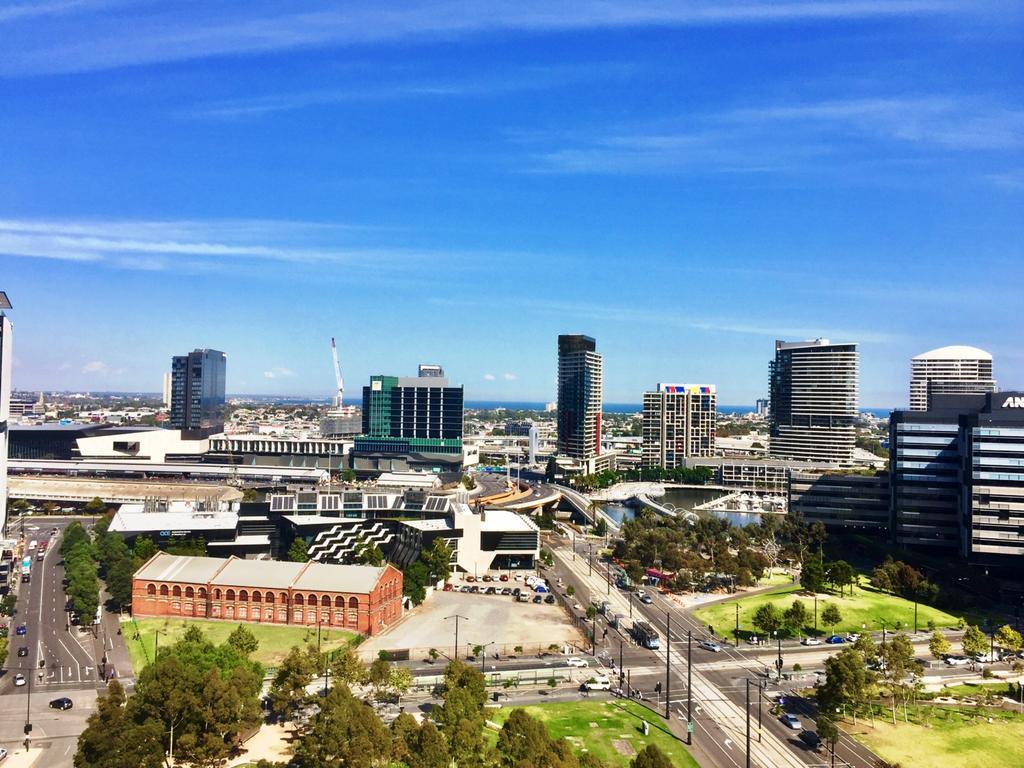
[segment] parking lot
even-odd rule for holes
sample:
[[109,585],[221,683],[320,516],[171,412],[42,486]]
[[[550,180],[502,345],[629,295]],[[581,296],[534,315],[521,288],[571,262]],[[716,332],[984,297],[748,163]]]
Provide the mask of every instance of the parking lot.
[[[371,638],[360,647],[362,651],[376,653],[381,650],[415,649],[422,654],[434,647],[443,655],[452,655],[456,620],[450,617],[459,616],[459,633],[460,655],[464,656],[470,653],[473,646],[488,644],[487,655],[497,652],[505,656],[515,653],[515,646],[522,646],[524,653],[533,653],[553,646],[583,644],[582,636],[572,625],[561,605],[542,602],[547,594],[540,595],[542,601],[534,604],[535,594],[520,582],[511,581],[490,583],[476,582],[478,588],[513,589],[527,590],[530,602],[519,602],[511,595],[458,592],[436,592],[421,605],[410,611],[400,625],[384,635]],[[473,586],[467,582],[455,582],[456,589],[464,585]]]

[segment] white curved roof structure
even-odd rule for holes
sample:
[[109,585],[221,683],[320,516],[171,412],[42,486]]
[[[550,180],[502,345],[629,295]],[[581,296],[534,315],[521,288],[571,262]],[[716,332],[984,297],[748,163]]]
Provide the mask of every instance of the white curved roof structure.
[[992,354],[976,347],[964,345],[953,345],[935,349],[921,354],[914,357],[913,360],[992,360]]

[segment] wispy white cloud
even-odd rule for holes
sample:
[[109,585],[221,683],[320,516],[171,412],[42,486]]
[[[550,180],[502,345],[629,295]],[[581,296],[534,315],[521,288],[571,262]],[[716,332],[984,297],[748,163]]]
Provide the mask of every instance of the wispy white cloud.
[[482,378],[486,381],[492,381],[496,380],[496,378],[494,374],[490,373],[485,373]]
[[85,364],[82,368],[82,373],[89,374],[103,374],[107,373],[109,369],[107,364],[105,362],[96,360],[97,361],[91,361]]
[[[114,14],[78,14],[75,25],[38,24],[8,49],[0,63],[0,73],[11,75],[80,72],[218,56],[254,54],[308,48],[447,39],[497,32],[541,32],[617,28],[773,24],[792,22],[977,13],[979,4],[956,0],[793,0],[784,3],[767,0],[694,0],[671,4],[660,0],[580,0],[567,7],[541,0],[491,0],[485,3],[453,0],[425,4],[407,0],[382,3],[355,0],[342,8],[326,0],[308,0],[282,4],[265,0],[252,0],[243,6],[226,6],[215,3],[197,4],[185,15],[170,7],[146,4]],[[10,13],[9,20],[16,24],[25,14]]]
[[[192,272],[201,272],[226,268],[235,269],[269,263],[316,266],[343,266],[347,269],[381,270],[432,262],[442,253],[406,247],[358,247],[345,245],[346,227],[300,222],[215,220],[211,221],[170,220],[161,221],[0,219],[0,255],[99,263],[116,268],[151,271],[171,269]],[[448,259],[471,261],[486,254],[447,251],[442,255]]]
[[852,160],[879,161],[883,158],[906,159],[908,150],[925,159],[949,152],[1007,152],[1024,148],[1024,110],[980,99],[933,96],[927,97],[860,98],[816,102],[769,104],[687,116],[651,126],[635,125],[560,136],[526,134],[512,138],[531,150],[534,163],[524,168],[531,172],[566,174],[675,174],[683,172],[759,174],[810,171],[843,166]]
[[509,381],[514,381],[518,379],[518,376],[515,374],[506,372],[502,376],[504,380]]
[[456,80],[446,80],[367,84],[350,87],[306,90],[248,96],[201,103],[179,111],[176,115],[183,117],[226,119],[253,117],[314,107],[364,101],[383,101],[411,98],[463,98],[495,95],[510,92],[549,89],[575,84],[584,80],[617,78],[627,76],[634,70],[629,63],[598,62],[580,66],[555,66],[519,68],[502,73],[497,77]]
[[265,371],[263,373],[264,378],[269,379],[274,379],[294,377],[295,375],[294,371],[285,367],[275,367]]

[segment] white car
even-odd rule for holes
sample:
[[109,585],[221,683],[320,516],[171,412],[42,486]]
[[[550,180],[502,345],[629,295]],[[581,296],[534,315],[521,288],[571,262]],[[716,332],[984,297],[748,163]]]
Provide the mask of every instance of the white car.
[[14,681],[14,685],[17,687],[26,686],[26,680],[24,675],[20,673],[15,675]]
[[603,690],[611,690],[611,682],[609,677],[604,675],[600,675],[589,679],[582,685],[583,689],[588,691]]
[[711,651],[717,653],[722,651],[722,647],[717,643],[710,641],[702,641],[698,644],[700,648]]
[[806,637],[801,640],[801,644],[805,646],[817,646],[822,644],[820,639],[811,637]]
[[787,727],[793,730],[802,730],[803,727],[799,719],[795,714],[785,713],[780,717],[780,721]]
[[7,758],[8,752],[5,748],[4,748],[0,748],[0,761],[2,761]]
[[577,657],[570,657],[566,659],[566,665],[570,667],[585,668],[589,667],[589,664],[587,660]]
[[970,664],[971,660],[967,656],[955,655],[945,656],[945,664],[952,666],[961,666]]
[[855,643],[860,637],[860,633],[849,633],[846,637],[846,641],[851,643]]

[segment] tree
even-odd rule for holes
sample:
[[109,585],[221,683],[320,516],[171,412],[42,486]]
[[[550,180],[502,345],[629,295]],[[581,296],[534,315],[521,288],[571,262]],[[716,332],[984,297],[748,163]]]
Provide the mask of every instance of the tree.
[[1017,653],[1024,644],[1024,639],[1021,634],[1008,625],[1004,625],[999,628],[995,634],[995,645],[1011,653]]
[[586,612],[586,616],[588,620],[592,620],[596,617],[597,613],[597,609],[594,604],[590,603],[587,607]]
[[447,579],[450,574],[452,550],[447,545],[443,539],[437,538],[430,547],[422,551],[419,558],[425,566],[431,583],[441,579]]
[[821,592],[824,588],[826,577],[824,568],[820,560],[812,558],[803,563],[800,577],[800,581],[802,588],[809,592]]
[[356,563],[378,567],[382,566],[384,561],[382,550],[375,544],[371,544],[364,542],[361,548],[357,550],[356,559]]
[[330,664],[331,673],[337,681],[343,682],[349,685],[360,685],[366,682],[368,673],[365,666],[350,646],[346,647],[334,655]]
[[521,709],[514,709],[499,733],[496,750],[499,757],[499,765],[505,768],[525,768],[529,766],[546,766],[550,768],[577,768],[578,764],[577,759],[565,741],[552,739],[549,735],[543,722],[533,717]]
[[839,739],[839,730],[833,719],[829,716],[824,714],[820,714],[816,721],[816,729],[819,736],[822,740],[830,746],[830,751],[834,754],[835,746]]
[[838,560],[829,564],[828,570],[828,574],[830,582],[839,589],[841,597],[846,586],[850,586],[851,590],[857,579],[857,572],[849,563],[843,560]]
[[89,717],[84,730],[79,737],[74,760],[74,768],[126,768],[131,765],[140,768],[161,768],[165,764],[159,723],[152,720],[139,725],[130,719],[126,706],[127,698],[123,688],[116,679],[109,685],[106,691],[98,697],[95,710]]
[[647,744],[636,756],[630,764],[630,768],[673,768],[673,764],[666,754],[656,744]]
[[575,594],[575,587],[571,584],[567,587],[566,591],[566,595],[572,598]]
[[754,626],[765,634],[770,635],[781,628],[783,624],[783,615],[773,603],[765,603],[758,607],[754,614],[752,621]]
[[818,690],[819,711],[833,712],[841,708],[850,707],[855,724],[857,711],[867,703],[873,691],[874,675],[866,668],[865,657],[855,648],[845,648],[825,661],[826,677],[825,683]]
[[390,728],[392,744],[392,751],[391,756],[394,760],[409,765],[410,755],[418,749],[419,724],[409,713],[401,712],[391,724]]
[[136,538],[133,547],[133,554],[134,560],[140,564],[143,564],[159,551],[153,541],[147,537],[141,536]]
[[989,640],[985,635],[977,626],[968,624],[962,637],[962,647],[965,654],[972,657],[980,656],[986,654],[989,649]]
[[419,729],[416,741],[416,749],[409,757],[408,768],[449,768],[451,762],[445,737],[431,721],[427,720]]
[[309,560],[308,553],[308,546],[304,538],[300,537],[296,537],[290,546],[288,552],[288,560],[294,562],[306,562]]
[[84,510],[87,514],[94,515],[102,515],[106,513],[107,509],[106,503],[98,497],[94,497],[85,505]]
[[411,599],[413,603],[417,604],[422,603],[426,596],[426,585],[429,578],[427,567],[422,560],[417,560],[407,567],[403,574],[403,594]]
[[830,628],[830,632],[834,632],[834,627],[842,622],[842,616],[838,607],[834,603],[829,603],[825,605],[821,615],[822,622]]
[[597,521],[594,527],[594,534],[599,537],[604,537],[608,535],[608,525],[606,521],[603,517],[598,517]]
[[307,688],[321,669],[319,654],[313,646],[302,647],[293,646],[276,672],[268,693],[271,711],[280,718],[286,718],[307,700]]
[[881,658],[884,663],[883,672],[890,693],[893,722],[896,725],[896,700],[898,695],[904,695],[905,683],[907,676],[913,668],[914,660],[914,649],[908,637],[901,633],[894,634],[888,643],[882,646],[881,653]]
[[247,503],[256,502],[258,499],[258,492],[253,488],[245,488],[242,492],[242,501]]
[[480,671],[458,660],[453,660],[446,669],[442,686],[443,704],[432,709],[431,713],[437,723],[441,725],[448,742],[450,757],[462,768],[474,768],[486,764],[487,752],[483,734],[484,721],[483,708],[486,698],[485,678]]
[[237,628],[231,632],[226,641],[228,645],[234,649],[243,656],[248,657],[255,653],[259,646],[259,643],[252,631],[243,625],[239,624]]
[[799,634],[810,618],[809,612],[804,603],[798,600],[794,600],[790,607],[783,613],[783,625],[792,633]]
[[354,697],[346,686],[335,686],[320,701],[320,709],[300,731],[294,750],[296,762],[305,768],[371,768],[388,760],[392,750],[391,736],[374,710]]
[[951,645],[941,631],[936,629],[933,633],[929,641],[929,650],[932,656],[937,660],[942,660],[951,652]]

